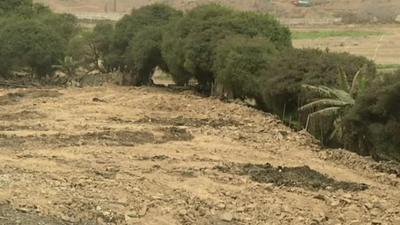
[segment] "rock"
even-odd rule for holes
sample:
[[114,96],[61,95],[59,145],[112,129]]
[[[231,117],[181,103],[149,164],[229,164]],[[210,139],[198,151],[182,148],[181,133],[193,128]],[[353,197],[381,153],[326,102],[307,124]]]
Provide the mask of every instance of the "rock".
[[147,206],[145,206],[140,210],[138,215],[141,217],[144,217],[146,214],[148,210]]
[[400,15],[399,15],[395,18],[395,22],[400,23]]
[[382,225],[383,224],[382,221],[377,220],[373,220],[371,223],[371,225]]
[[231,213],[227,212],[225,213],[224,213],[220,215],[220,219],[223,221],[229,222],[233,220],[233,215]]
[[223,203],[218,203],[216,207],[219,209],[225,209],[226,207],[227,206]]
[[376,208],[372,208],[374,209],[370,210],[371,215],[376,217],[377,216],[382,212],[378,209]]
[[332,207],[335,207],[340,205],[340,201],[336,200],[332,200],[330,204]]
[[128,215],[126,216],[133,218],[137,218],[138,216],[138,212],[136,211],[131,211],[125,214]]
[[236,212],[240,212],[238,213],[243,212],[245,211],[245,208],[243,207],[238,207],[236,210]]
[[180,209],[182,210],[179,210],[178,214],[179,212],[179,215],[183,216],[187,215],[187,211],[184,209]]
[[369,210],[373,209],[374,205],[371,203],[365,203],[364,206]]

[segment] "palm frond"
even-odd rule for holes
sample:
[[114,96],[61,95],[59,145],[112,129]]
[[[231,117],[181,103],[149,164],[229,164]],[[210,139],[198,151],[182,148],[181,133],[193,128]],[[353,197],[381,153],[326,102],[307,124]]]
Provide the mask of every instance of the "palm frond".
[[311,118],[317,116],[332,116],[336,115],[341,112],[342,107],[334,106],[335,107],[330,107],[319,110],[308,115],[311,117]]
[[343,90],[333,88],[329,88],[330,93],[334,96],[339,100],[345,102],[350,105],[353,105],[355,102],[354,98],[347,92]]
[[334,107],[332,106],[345,107],[343,106],[349,105],[349,103],[341,100],[331,99],[321,99],[314,101],[302,106],[302,107],[299,108],[299,111],[303,111],[315,109],[316,107],[320,108],[326,106]]
[[351,87],[350,92],[352,95],[356,93],[357,89],[359,86],[361,80],[359,79],[362,79],[361,74],[361,69],[359,69],[356,73],[354,77],[353,78]]
[[317,86],[304,84],[303,83],[302,88],[311,92],[319,95],[326,98],[332,97],[333,93],[331,92],[330,88],[329,88],[325,86]]
[[347,92],[350,92],[351,87],[349,85],[348,80],[348,76],[345,71],[341,68],[339,70],[338,76],[339,74],[339,82],[338,82],[340,86],[340,88]]

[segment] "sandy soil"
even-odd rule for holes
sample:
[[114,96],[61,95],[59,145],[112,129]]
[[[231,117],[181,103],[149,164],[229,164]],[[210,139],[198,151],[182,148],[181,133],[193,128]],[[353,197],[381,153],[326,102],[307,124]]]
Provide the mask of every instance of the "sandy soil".
[[26,225],[41,224],[188,224],[214,225],[241,224],[325,224],[329,225],[348,224],[380,224],[395,225],[400,224],[400,178],[393,174],[381,172],[383,167],[376,163],[343,150],[321,150],[310,136],[303,132],[293,132],[272,116],[235,103],[224,103],[216,99],[203,98],[188,91],[180,92],[157,88],[135,88],[107,86],[103,87],[60,89],[0,89],[0,224],[22,224]]

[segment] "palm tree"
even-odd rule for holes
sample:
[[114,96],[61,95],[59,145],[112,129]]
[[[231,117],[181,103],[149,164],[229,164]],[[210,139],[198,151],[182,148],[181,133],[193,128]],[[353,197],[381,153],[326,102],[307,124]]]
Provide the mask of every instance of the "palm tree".
[[342,120],[343,116],[348,109],[354,106],[356,97],[362,94],[365,88],[365,80],[361,75],[362,69],[358,70],[353,79],[351,86],[348,81],[348,76],[343,70],[339,70],[339,84],[340,88],[333,88],[325,86],[302,85],[303,88],[309,92],[320,96],[316,99],[307,104],[299,108],[299,111],[314,111],[308,115],[305,130],[307,130],[311,119],[315,117],[321,117],[328,116],[334,119],[333,125],[334,129],[330,136],[330,140],[336,137],[341,140],[343,135],[342,128]]

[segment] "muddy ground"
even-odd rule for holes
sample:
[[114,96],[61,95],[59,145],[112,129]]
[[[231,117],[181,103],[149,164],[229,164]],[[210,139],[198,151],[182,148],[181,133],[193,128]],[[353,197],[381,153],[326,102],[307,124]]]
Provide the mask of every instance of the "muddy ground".
[[378,224],[395,225],[400,224],[400,179],[397,167],[378,163],[343,150],[321,150],[314,139],[304,132],[295,132],[284,126],[275,117],[235,103],[224,103],[216,99],[200,97],[189,91],[182,92],[158,88],[135,88],[107,86],[99,87],[60,89],[0,89],[0,224],[12,225],[63,224],[115,224],[147,224],[151,225],[174,224],[222,225],[301,224],[352,225]]

